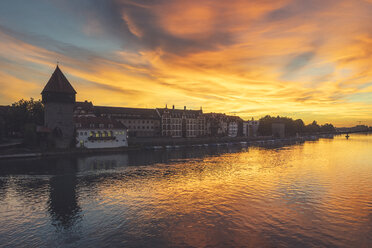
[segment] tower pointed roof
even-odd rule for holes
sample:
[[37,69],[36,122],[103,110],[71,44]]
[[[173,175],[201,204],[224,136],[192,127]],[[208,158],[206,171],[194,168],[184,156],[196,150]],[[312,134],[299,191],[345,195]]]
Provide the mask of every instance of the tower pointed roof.
[[76,92],[70,83],[60,69],[58,65],[57,66],[51,77],[48,82],[44,88],[42,92],[42,94],[47,92],[62,93],[72,94],[76,94]]

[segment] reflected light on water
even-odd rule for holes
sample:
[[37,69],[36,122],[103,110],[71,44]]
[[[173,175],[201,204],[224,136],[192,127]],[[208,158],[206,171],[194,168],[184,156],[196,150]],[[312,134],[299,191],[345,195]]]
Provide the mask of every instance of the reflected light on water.
[[349,140],[340,136],[333,139],[324,139],[299,145],[277,148],[231,148],[227,154],[225,149],[184,150],[155,152],[151,151],[67,159],[36,160],[9,162],[0,170],[0,222],[6,224],[0,226],[0,243],[12,246],[87,246],[172,247],[176,246],[187,247],[230,247],[249,246],[253,247],[310,246],[368,247],[372,245],[372,162],[370,156],[372,145],[372,135],[353,135]]

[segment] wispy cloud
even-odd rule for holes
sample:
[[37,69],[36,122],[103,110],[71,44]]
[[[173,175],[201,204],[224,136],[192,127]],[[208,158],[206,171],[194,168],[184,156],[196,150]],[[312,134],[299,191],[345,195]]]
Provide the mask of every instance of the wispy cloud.
[[[236,113],[246,118],[262,116],[266,114],[285,114],[308,121],[332,122],[338,125],[353,125],[359,120],[372,125],[372,103],[367,98],[372,95],[372,52],[371,1],[331,0],[320,1],[290,0],[256,0],[252,1],[234,0],[228,2],[220,0],[191,1],[142,0],[136,1],[126,0],[60,1],[52,0],[48,6],[59,13],[56,18],[63,16],[73,18],[80,33],[69,33],[64,20],[52,20],[61,24],[61,29],[47,32],[34,29],[26,30],[3,19],[0,28],[0,45],[1,103],[5,104],[23,97],[38,97],[57,60],[78,92],[78,100],[92,100],[97,104],[145,107],[156,107],[171,104],[196,108],[202,106],[205,111]],[[7,1],[1,8],[11,7],[13,2]],[[24,89],[15,90],[18,86]]]

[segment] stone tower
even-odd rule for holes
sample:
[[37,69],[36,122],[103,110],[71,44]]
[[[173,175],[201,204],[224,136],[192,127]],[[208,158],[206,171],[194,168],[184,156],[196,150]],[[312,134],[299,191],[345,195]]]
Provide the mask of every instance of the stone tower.
[[52,131],[51,137],[54,143],[56,148],[66,148],[70,147],[74,133],[73,110],[75,103],[75,98],[76,92],[72,86],[57,65],[57,66],[51,77],[42,92],[42,101],[45,107],[44,114],[44,125]]

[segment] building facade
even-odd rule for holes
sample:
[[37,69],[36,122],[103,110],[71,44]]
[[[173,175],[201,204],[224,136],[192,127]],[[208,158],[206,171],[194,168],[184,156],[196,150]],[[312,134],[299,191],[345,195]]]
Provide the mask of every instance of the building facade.
[[155,109],[137,108],[111,107],[98,106],[94,106],[94,112],[97,117],[107,117],[116,120],[120,122],[128,128],[128,133],[129,137],[153,137],[160,136],[161,131],[160,124],[160,119]]
[[161,135],[164,136],[178,138],[182,137],[185,138],[200,137],[205,136],[205,118],[203,114],[202,110],[187,110],[185,105],[184,110],[180,109],[176,109],[173,105],[172,109],[167,108],[157,108],[156,110],[161,121]]
[[102,117],[106,118],[113,119],[120,122],[128,128],[128,137],[155,137],[161,135],[160,124],[160,119],[155,109],[135,108],[116,107],[100,106],[95,106],[90,102],[87,101],[83,102],[77,102],[75,106],[74,113],[75,117],[89,116]]
[[76,92],[72,86],[57,65],[57,66],[51,77],[42,92],[42,101],[44,105],[44,126],[51,130],[51,137],[50,137],[56,148],[69,148],[72,144],[74,132],[73,111],[75,103]]
[[81,148],[111,148],[124,147],[128,146],[127,133],[127,128],[121,123],[117,121],[107,118],[103,117],[76,117],[74,118],[76,133],[76,147]]
[[243,135],[247,137],[257,137],[258,135],[258,133],[259,121],[257,121],[252,118],[252,120],[246,121],[243,122]]
[[228,137],[237,137],[238,135],[238,122],[235,120],[231,120],[230,122],[229,120],[228,127]]
[[228,136],[231,137],[235,137],[242,136],[243,134],[243,120],[238,116],[228,116]]

